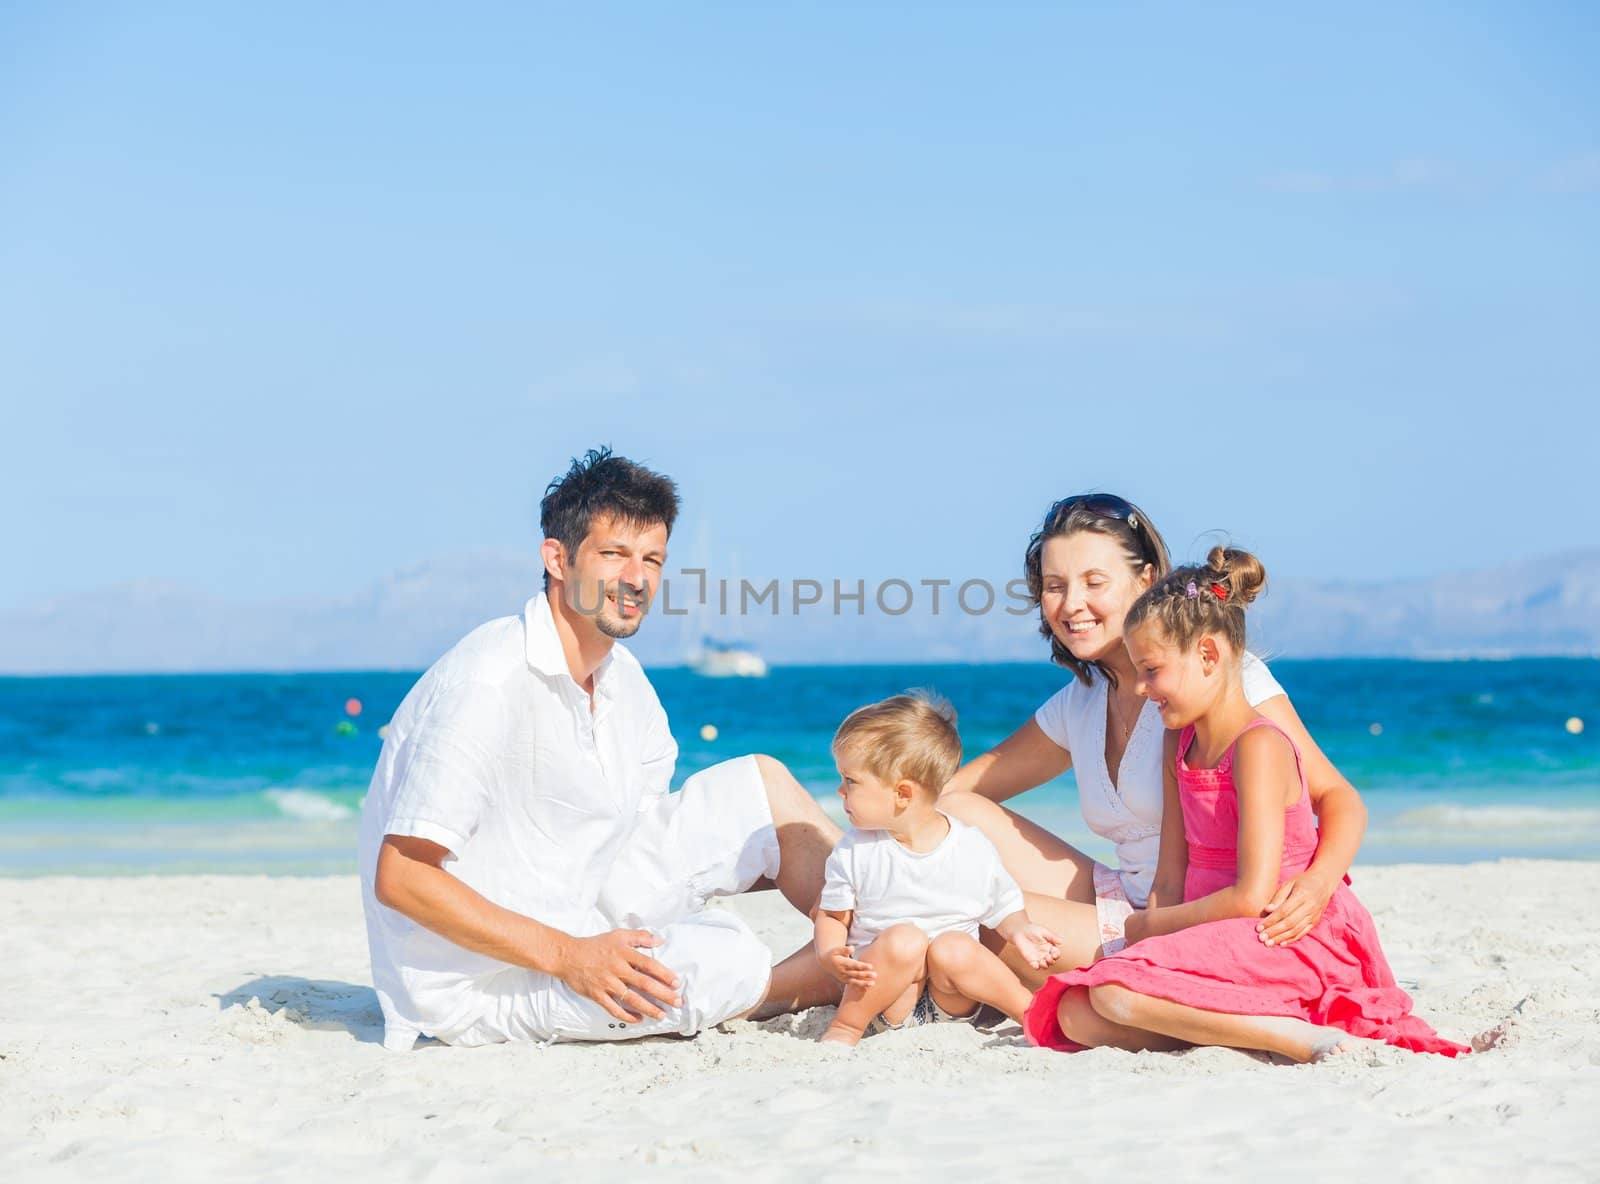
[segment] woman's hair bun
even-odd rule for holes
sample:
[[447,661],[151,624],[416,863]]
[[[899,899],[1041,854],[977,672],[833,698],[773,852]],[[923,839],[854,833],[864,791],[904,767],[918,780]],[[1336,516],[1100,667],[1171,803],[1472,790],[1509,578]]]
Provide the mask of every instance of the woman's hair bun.
[[1263,563],[1248,551],[1219,545],[1211,549],[1207,557],[1208,566],[1229,590],[1229,596],[1242,607],[1253,602],[1266,587],[1266,573]]

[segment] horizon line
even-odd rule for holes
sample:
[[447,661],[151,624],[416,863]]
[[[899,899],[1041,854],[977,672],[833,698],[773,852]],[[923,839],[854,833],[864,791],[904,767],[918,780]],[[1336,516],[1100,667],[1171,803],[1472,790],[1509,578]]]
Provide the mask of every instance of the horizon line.
[[[0,671],[0,680],[222,677],[274,677],[392,675],[421,676],[432,665],[419,667],[318,667],[287,669],[256,668],[21,671]],[[1438,664],[1461,662],[1552,661],[1600,661],[1600,651],[1524,651],[1470,650],[1424,654],[1399,654],[1390,652],[1266,655],[1269,662],[1320,662],[1384,661]],[[907,661],[885,660],[793,663],[769,662],[769,669],[787,671],[890,668],[1011,667],[1055,666],[1047,660],[998,659],[993,661],[953,659],[944,661]],[[649,672],[692,671],[690,664],[680,662],[664,665],[640,663]],[[701,676],[712,682],[761,683],[761,678]],[[1064,667],[1054,667],[1066,675],[1071,673]]]

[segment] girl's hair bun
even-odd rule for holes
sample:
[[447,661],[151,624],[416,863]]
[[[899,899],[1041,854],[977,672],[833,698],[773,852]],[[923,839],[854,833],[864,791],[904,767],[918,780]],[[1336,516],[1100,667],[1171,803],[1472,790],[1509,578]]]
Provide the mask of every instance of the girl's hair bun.
[[1212,548],[1207,557],[1208,566],[1229,590],[1229,597],[1242,607],[1253,602],[1266,587],[1266,574],[1264,565],[1249,551],[1219,545]]
[[1263,564],[1250,552],[1219,545],[1210,550],[1205,564],[1178,567],[1140,596],[1130,608],[1123,624],[1127,633],[1149,620],[1157,621],[1164,636],[1180,646],[1187,646],[1202,633],[1223,634],[1236,652],[1242,655],[1246,644],[1246,607],[1265,590],[1266,576]]

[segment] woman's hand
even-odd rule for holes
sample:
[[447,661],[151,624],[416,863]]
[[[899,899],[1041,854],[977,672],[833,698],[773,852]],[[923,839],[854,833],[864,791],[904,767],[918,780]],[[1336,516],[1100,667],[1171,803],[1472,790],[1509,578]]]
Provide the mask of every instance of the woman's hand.
[[1292,943],[1311,930],[1320,919],[1340,882],[1308,869],[1284,882],[1268,903],[1256,928],[1258,939],[1268,946],[1284,946]]

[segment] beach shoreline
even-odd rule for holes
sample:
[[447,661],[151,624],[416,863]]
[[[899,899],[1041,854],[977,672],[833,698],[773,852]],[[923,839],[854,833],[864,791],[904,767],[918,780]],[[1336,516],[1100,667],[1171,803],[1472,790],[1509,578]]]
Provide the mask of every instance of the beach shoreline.
[[[0,879],[8,954],[0,972],[0,1170],[9,1179],[284,1178],[398,1170],[407,1179],[631,1178],[638,1173],[730,1180],[920,1174],[933,1178],[1066,1169],[1275,1178],[1290,1168],[1317,1178],[1376,1172],[1389,1179],[1596,1178],[1586,1132],[1600,1094],[1600,862],[1512,861],[1356,868],[1355,889],[1374,914],[1396,976],[1414,985],[1417,1010],[1446,1034],[1484,1049],[1457,1062],[1390,1050],[1338,1064],[1294,1067],[1223,1049],[1137,1056],[1106,1050],[1067,1056],[1026,1048],[1011,1026],[988,1035],[957,1024],[869,1038],[853,1056],[830,1055],[812,1041],[826,1010],[763,1024],[738,1022],[691,1040],[385,1052],[369,973],[357,877],[179,876]],[[809,927],[774,892],[729,901],[780,956],[807,938]]]

